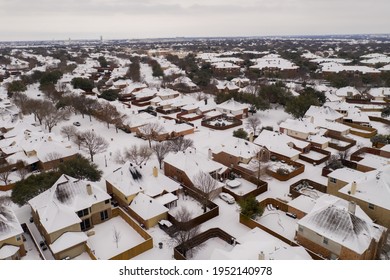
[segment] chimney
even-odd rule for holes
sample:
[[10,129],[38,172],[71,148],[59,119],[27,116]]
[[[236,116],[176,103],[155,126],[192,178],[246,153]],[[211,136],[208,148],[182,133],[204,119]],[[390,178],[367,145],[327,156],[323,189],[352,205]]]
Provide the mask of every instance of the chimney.
[[351,214],[355,215],[356,209],[356,203],[354,201],[350,201],[348,204],[348,212]]
[[262,250],[258,255],[258,260],[265,260],[265,255]]
[[86,188],[88,195],[92,195],[92,187],[89,183],[88,185],[87,183]]
[[356,181],[353,181],[351,185],[350,195],[351,193],[351,195],[355,195],[356,193],[357,185]]
[[208,152],[208,159],[210,159],[211,161],[212,157],[212,151],[209,147]]
[[157,178],[158,176],[158,170],[156,166],[154,166],[153,169],[153,176]]
[[249,135],[249,142],[252,142],[253,144],[254,139],[254,135],[252,131]]

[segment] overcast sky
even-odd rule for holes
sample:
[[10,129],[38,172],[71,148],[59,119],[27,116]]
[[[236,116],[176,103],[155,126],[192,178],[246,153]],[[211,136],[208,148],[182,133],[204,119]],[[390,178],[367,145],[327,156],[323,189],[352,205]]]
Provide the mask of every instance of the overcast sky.
[[336,34],[377,33],[390,33],[390,0],[233,0],[74,0],[0,0],[0,41],[13,40],[91,39],[98,39],[101,35],[106,39],[127,39],[136,38],[198,36],[252,36],[275,35],[313,35]]

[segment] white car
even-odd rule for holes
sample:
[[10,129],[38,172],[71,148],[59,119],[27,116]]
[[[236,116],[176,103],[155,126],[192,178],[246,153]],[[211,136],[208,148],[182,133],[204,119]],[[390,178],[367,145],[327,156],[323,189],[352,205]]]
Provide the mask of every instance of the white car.
[[229,204],[234,204],[235,202],[235,201],[234,197],[227,193],[221,192],[219,195],[220,198]]

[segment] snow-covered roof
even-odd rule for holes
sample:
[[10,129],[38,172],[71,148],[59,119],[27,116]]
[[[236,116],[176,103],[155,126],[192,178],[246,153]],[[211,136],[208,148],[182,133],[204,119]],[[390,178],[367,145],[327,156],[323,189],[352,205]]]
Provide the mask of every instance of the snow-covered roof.
[[369,248],[372,238],[378,242],[386,228],[373,223],[363,211],[357,205],[355,214],[348,211],[348,201],[328,195],[324,195],[318,199],[316,205],[313,210],[300,220],[299,219],[298,224],[307,228],[326,238],[335,242],[357,253],[362,254]]
[[252,69],[276,68],[277,68],[281,70],[294,70],[300,68],[294,64],[294,63],[282,58],[278,55],[272,54],[268,54],[270,55],[265,55],[264,57],[256,59],[254,59],[250,60],[256,64],[252,66],[249,67]]
[[341,88],[340,88],[336,90],[335,94],[338,96],[341,96],[346,97],[351,95],[354,96],[356,95],[360,95],[360,93],[356,88],[349,86]]
[[200,171],[202,171],[209,174],[215,172],[219,173],[221,170],[225,170],[226,168],[225,166],[217,162],[210,159],[205,155],[193,148],[189,148],[185,151],[176,153],[176,154],[172,153],[168,154],[164,160],[164,162],[173,166],[180,170],[184,171],[186,173],[190,180]]
[[378,69],[381,71],[390,71],[390,64],[388,64],[384,66]]
[[139,89],[147,88],[147,85],[143,83],[130,83],[127,87],[123,89],[122,93],[126,94],[130,94],[132,93],[136,90],[141,90]]
[[305,213],[310,213],[316,204],[316,199],[313,198],[305,195],[301,195],[299,196],[288,203],[288,205]]
[[154,199],[148,196],[143,193],[138,193],[129,206],[129,208],[139,215],[142,219],[147,220],[168,212],[170,210],[164,206],[160,203],[158,202]]
[[311,144],[297,139],[296,139],[284,134],[278,132],[274,132],[266,130],[263,130],[260,134],[254,141],[255,144],[265,147],[269,150],[276,153],[289,157],[294,157],[300,154],[301,152],[289,146],[292,144],[299,148],[304,148]]
[[116,170],[105,178],[107,182],[108,182],[116,188],[122,193],[126,196],[130,196],[138,193],[143,192],[153,197],[161,194],[165,192],[173,192],[180,189],[180,184],[174,181],[160,172],[158,171],[156,178],[153,174],[153,166],[147,163],[146,165],[137,166],[133,164],[128,160],[122,167]]
[[317,134],[319,131],[316,126],[312,123],[304,119],[302,120],[301,120],[288,119],[283,122],[279,124],[280,128],[283,128],[291,130],[298,131],[302,133],[313,134]]
[[18,252],[20,248],[18,246],[10,245],[4,245],[4,246],[0,248],[0,260],[3,260],[8,258],[14,255]]
[[377,88],[371,88],[368,93],[372,96],[375,97],[383,97],[390,96],[390,87],[381,87]]
[[211,64],[214,68],[219,69],[238,69],[241,67],[233,63],[229,62],[215,62]]
[[376,205],[385,209],[390,210],[390,166],[388,165],[379,169],[368,172],[354,180],[356,183],[356,190],[355,194],[350,194],[352,182],[338,191],[343,193],[369,203]]
[[234,98],[232,98],[222,103],[217,105],[216,108],[219,109],[231,111],[235,112],[236,111],[242,111],[249,108],[249,105],[245,104],[243,104],[234,100]]
[[322,107],[311,105],[305,114],[305,117],[312,117],[317,120],[318,119],[323,119],[329,121],[335,121],[343,117],[343,115],[335,110],[331,108],[328,106],[322,106]]
[[170,192],[169,192],[165,194],[157,197],[156,196],[155,201],[161,204],[161,205],[165,205],[167,204],[178,200],[178,196],[177,196]]
[[223,152],[235,156],[235,157],[250,158],[254,157],[260,149],[260,147],[259,146],[252,143],[243,139],[234,137],[228,137],[224,139],[224,141],[218,144],[211,148],[212,152],[216,154]]
[[362,172],[357,170],[345,167],[344,168],[340,168],[335,170],[328,174],[328,177],[333,178],[337,180],[340,180],[344,182],[349,183],[363,176],[365,173]]
[[[303,247],[299,246],[293,247],[260,229],[256,227],[237,239],[238,243],[233,248],[228,250],[224,249],[214,249],[210,259],[227,260],[258,260],[260,253],[264,253],[264,260],[313,260]],[[263,242],[259,242],[260,239]]]
[[23,233],[23,230],[16,216],[9,206],[8,207],[0,205],[0,241],[2,241],[15,236],[19,235]]
[[390,160],[388,158],[377,155],[366,153],[363,158],[363,159],[359,161],[359,165],[367,166],[376,169],[389,165]]
[[65,233],[64,233],[57,239],[51,244],[49,245],[52,252],[55,254],[63,251],[79,244],[87,241],[89,239],[88,238],[85,232],[67,232]]
[[[51,233],[71,225],[80,223],[81,221],[76,212],[88,208],[97,203],[110,199],[110,196],[100,188],[87,181],[79,180],[66,175],[62,175],[51,188],[33,198],[28,202],[32,209],[38,213],[41,223],[49,234]],[[89,194],[89,187],[91,192]]]
[[322,67],[322,71],[325,72],[330,72],[337,73],[345,71],[348,72],[360,72],[363,74],[375,74],[380,73],[380,71],[374,68],[366,66],[354,65],[353,66],[347,65],[343,65],[339,63],[326,63],[321,65]]

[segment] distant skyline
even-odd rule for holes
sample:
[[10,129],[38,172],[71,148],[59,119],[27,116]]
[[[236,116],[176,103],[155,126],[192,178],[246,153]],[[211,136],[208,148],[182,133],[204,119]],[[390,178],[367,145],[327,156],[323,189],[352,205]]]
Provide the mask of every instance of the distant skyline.
[[390,33],[389,0],[377,0],[373,1],[361,0],[240,0],[187,0],[183,1],[175,0],[64,0],[60,1],[46,0],[0,0],[0,41],[54,40],[81,39],[99,39],[101,35],[105,39],[124,39],[180,37],[260,36],[354,34],[373,34]]

